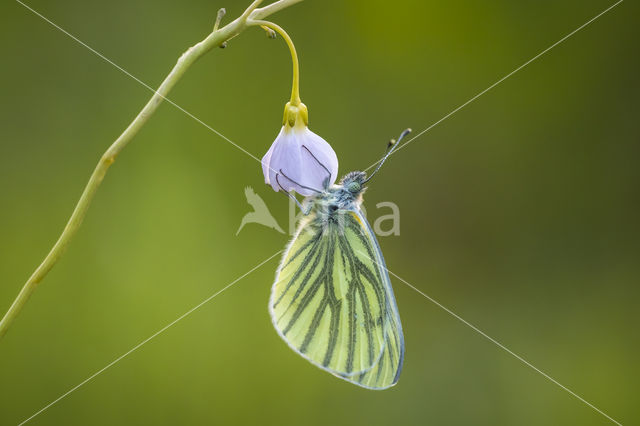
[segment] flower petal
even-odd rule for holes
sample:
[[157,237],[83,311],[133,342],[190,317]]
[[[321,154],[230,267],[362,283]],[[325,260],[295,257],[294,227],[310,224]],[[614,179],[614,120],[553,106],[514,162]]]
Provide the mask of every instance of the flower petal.
[[303,159],[303,166],[306,171],[305,176],[301,183],[309,187],[312,182],[315,188],[325,189],[325,180],[327,180],[326,187],[333,185],[337,177],[338,167],[338,159],[333,149],[324,139],[307,128],[305,128],[304,134],[301,138],[301,152]]
[[283,188],[286,192],[293,190],[304,196],[312,195],[317,191],[321,191],[334,183],[337,176],[338,162],[336,154],[328,143],[324,139],[312,132],[306,127],[299,127],[291,128],[284,125],[279,134],[262,160],[262,166],[266,184],[270,184],[276,192]]

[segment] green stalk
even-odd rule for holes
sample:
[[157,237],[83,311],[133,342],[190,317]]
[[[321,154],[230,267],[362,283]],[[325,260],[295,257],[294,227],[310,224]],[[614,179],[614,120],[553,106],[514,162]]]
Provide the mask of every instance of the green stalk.
[[292,59],[293,72],[292,75],[292,91],[290,100],[290,104],[297,107],[301,102],[299,91],[299,62],[296,50],[292,40],[283,28],[272,22],[261,20],[250,20],[250,25],[258,25],[264,28],[268,28],[280,34],[285,41],[290,51]]

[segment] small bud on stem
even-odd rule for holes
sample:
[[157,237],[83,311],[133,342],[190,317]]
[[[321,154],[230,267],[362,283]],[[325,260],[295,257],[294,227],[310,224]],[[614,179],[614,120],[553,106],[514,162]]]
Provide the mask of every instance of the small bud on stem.
[[218,10],[216,20],[213,28],[213,32],[217,31],[221,22],[222,18],[224,17],[226,13],[226,9],[224,8],[222,8]]

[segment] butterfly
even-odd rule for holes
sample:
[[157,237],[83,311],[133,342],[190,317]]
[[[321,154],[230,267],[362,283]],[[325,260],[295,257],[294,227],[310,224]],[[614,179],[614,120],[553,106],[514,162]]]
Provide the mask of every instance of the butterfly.
[[292,349],[315,365],[342,379],[368,389],[386,389],[397,383],[402,368],[404,356],[404,340],[400,318],[389,276],[378,242],[360,207],[367,182],[372,178],[410,130],[406,129],[396,141],[391,141],[385,155],[371,176],[359,171],[351,172],[344,176],[339,184],[329,187],[327,178],[324,189],[305,199],[305,207],[298,203],[304,214],[291,241],[287,247],[277,271],[269,303],[269,310],[274,326],[278,333]]

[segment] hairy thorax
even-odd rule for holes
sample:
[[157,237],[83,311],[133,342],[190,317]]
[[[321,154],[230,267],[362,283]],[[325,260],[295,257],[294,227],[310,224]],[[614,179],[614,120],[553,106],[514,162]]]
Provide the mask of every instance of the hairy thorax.
[[350,215],[354,211],[358,211],[363,200],[362,193],[365,191],[358,191],[356,194],[348,190],[342,185],[335,185],[321,193],[307,199],[307,202],[312,203],[309,205],[311,215],[315,224],[323,227],[343,224],[346,215]]

